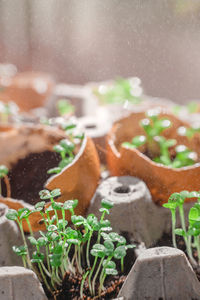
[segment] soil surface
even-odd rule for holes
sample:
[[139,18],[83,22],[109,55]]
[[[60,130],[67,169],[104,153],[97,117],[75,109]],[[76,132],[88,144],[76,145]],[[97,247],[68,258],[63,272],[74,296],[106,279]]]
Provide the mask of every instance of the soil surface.
[[[61,159],[59,154],[55,152],[47,151],[39,153],[31,153],[23,159],[18,160],[18,162],[13,166],[8,175],[11,187],[11,197],[19,200],[23,200],[31,204],[36,204],[39,200],[38,192],[44,188],[44,184],[48,178],[53,175],[47,174],[47,172],[50,168],[57,167]],[[6,191],[4,183],[3,186],[3,195],[6,196]]]

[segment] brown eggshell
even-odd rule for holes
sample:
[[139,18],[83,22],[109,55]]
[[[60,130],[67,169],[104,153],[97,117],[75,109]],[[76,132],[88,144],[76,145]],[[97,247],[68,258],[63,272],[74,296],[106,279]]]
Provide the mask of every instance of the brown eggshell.
[[[52,190],[56,188],[60,188],[62,195],[57,201],[62,202],[72,199],[78,199],[79,203],[75,213],[84,215],[89,205],[91,199],[96,189],[100,175],[100,164],[98,155],[96,149],[92,140],[88,137],[84,137],[81,146],[72,163],[64,168],[61,173],[55,175],[50,177],[48,181],[44,183],[44,187],[50,190]],[[8,198],[2,198],[1,196],[0,201],[5,204],[10,208],[17,209],[24,207],[31,208],[34,207],[24,201]],[[44,225],[39,224],[41,217],[39,213],[32,213],[29,218],[33,231],[36,231],[44,229]],[[23,224],[24,231],[29,231],[26,221],[24,221]],[[13,157],[12,153],[10,153],[10,160],[16,160],[16,157]],[[9,166],[9,160],[6,160],[6,165]],[[69,214],[66,214],[67,219],[69,220]],[[45,130],[43,126],[41,130]],[[51,204],[47,203],[47,207]],[[0,134],[0,141],[1,139],[1,132]],[[63,138],[61,134],[60,139]]]
[[32,72],[22,72],[17,74],[13,77],[7,78],[7,81],[4,81],[0,84],[3,89],[0,92],[0,100],[5,102],[12,101],[16,103],[19,107],[21,111],[29,111],[32,109],[43,106],[45,102],[52,92],[54,87],[54,82],[50,76],[46,73]]
[[[182,190],[187,190],[191,191],[200,189],[200,184],[199,180],[200,176],[200,163],[196,163],[195,165],[176,169],[156,163],[137,149],[132,149],[121,147],[121,143],[127,141],[131,141],[132,138],[137,135],[144,134],[143,129],[139,126],[139,121],[145,117],[145,112],[141,112],[139,113],[133,113],[126,117],[116,122],[107,136],[107,162],[109,170],[113,176],[132,175],[141,178],[147,185],[155,202],[161,204],[167,201],[170,195],[175,192],[179,192]],[[175,138],[179,144],[183,144],[196,151],[200,156],[200,135],[196,134],[194,138],[190,139],[177,135],[177,127],[183,126],[190,127],[186,123],[163,111],[161,116],[171,120],[173,125],[172,127],[166,130],[163,135],[168,138]]]

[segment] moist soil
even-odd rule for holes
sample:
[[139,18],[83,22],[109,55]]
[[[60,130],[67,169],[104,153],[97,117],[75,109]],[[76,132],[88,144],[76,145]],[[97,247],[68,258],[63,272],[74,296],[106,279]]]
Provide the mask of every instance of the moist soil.
[[[57,167],[60,160],[60,156],[58,153],[50,151],[45,151],[40,153],[31,153],[24,158],[19,160],[11,169],[8,175],[11,187],[11,197],[14,199],[22,200],[33,205],[39,201],[39,197],[38,195],[40,190],[44,189],[44,184],[51,175],[46,173],[50,168]],[[2,185],[3,196],[6,196],[6,190],[4,182]]]

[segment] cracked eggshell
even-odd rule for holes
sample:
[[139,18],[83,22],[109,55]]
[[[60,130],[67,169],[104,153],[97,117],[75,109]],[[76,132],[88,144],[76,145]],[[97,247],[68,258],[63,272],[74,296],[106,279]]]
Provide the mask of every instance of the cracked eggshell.
[[[139,113],[131,113],[128,117],[120,119],[119,121],[115,122],[107,137],[106,144],[107,142],[107,162],[110,173],[114,176],[118,176],[129,175],[138,177],[146,183],[152,195],[153,200],[158,203],[161,204],[167,201],[170,195],[175,192],[179,192],[182,190],[199,190],[200,163],[193,164],[194,165],[177,169],[169,167],[156,163],[149,158],[137,149],[129,149],[121,146],[121,143],[125,141],[130,141],[134,136],[144,134],[143,130],[139,124],[140,120],[146,117],[144,111]],[[194,150],[200,157],[200,135],[196,134],[192,139],[177,135],[177,128],[181,126],[189,126],[188,124],[180,120],[173,115],[167,113],[163,110],[161,113],[161,117],[165,117],[171,120],[173,125],[168,129],[166,129],[163,135],[167,138],[174,138],[177,140],[177,144],[183,144]]]
[[[93,142],[90,138],[84,137],[81,146],[72,163],[65,167],[60,173],[50,177],[48,181],[44,184],[45,188],[50,189],[60,188],[62,195],[57,201],[61,201],[63,202],[70,199],[79,199],[79,204],[77,208],[77,213],[84,214],[96,189],[100,175],[100,164],[97,152]],[[64,132],[56,128],[41,125],[33,126],[23,126],[16,127],[8,131],[8,135],[0,131],[0,145],[2,146],[0,149],[0,164],[4,164],[9,168],[20,159],[25,157],[32,152],[42,152],[46,150],[52,150],[52,147],[61,139],[65,137]],[[33,208],[28,203],[20,199],[0,198],[0,202],[1,202],[14,209],[18,209],[24,207]],[[33,213],[30,217],[30,222],[33,228],[33,231],[37,231],[42,229],[45,227],[38,223],[41,218],[40,213]],[[24,230],[29,231],[26,221],[24,224]],[[69,215],[66,216],[69,220]]]
[[10,101],[14,101],[19,107],[21,111],[25,111],[26,112],[38,107],[44,106],[47,100],[52,93],[55,85],[53,80],[50,75],[46,73],[34,72],[21,72],[12,77],[7,77],[0,83],[3,88],[1,92],[0,91],[1,100],[6,102]]

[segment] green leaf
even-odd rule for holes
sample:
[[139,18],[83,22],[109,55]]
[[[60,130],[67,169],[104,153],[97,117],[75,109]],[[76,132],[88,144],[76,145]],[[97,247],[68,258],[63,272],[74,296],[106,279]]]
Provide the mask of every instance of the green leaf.
[[105,208],[101,207],[103,208],[100,208],[99,210],[101,213],[106,212],[104,213],[109,214],[109,210]]
[[63,203],[59,202],[53,202],[52,204],[52,208],[55,210],[61,210],[63,206]]
[[18,213],[20,220],[28,218],[29,216],[32,212],[27,208],[22,208],[18,210]]
[[77,239],[67,239],[67,243],[70,244],[78,245],[79,244],[79,240]]
[[4,178],[8,173],[9,172],[8,168],[4,165],[0,165],[0,178]]
[[37,242],[39,246],[39,247],[46,246],[48,243],[48,239],[45,237],[39,237],[37,241]]
[[190,223],[192,220],[192,222],[195,221],[199,221],[199,215],[200,217],[199,212],[199,210],[197,208],[193,207],[192,207],[189,212],[188,218]]
[[63,153],[64,152],[65,154],[65,150],[62,146],[58,145],[55,145],[53,148],[54,151],[58,153]]
[[142,135],[138,136],[135,136],[132,140],[132,145],[135,145],[133,146],[138,147],[146,143],[146,136]]
[[78,204],[78,200],[76,199],[74,200],[68,200],[64,202],[63,207],[66,211],[67,210],[75,209]]
[[15,253],[19,256],[25,256],[27,253],[27,247],[23,245],[21,246],[13,246],[12,248]]
[[51,197],[50,191],[46,189],[42,190],[39,192],[40,199],[45,200],[52,198]]
[[116,267],[116,265],[114,261],[108,261],[107,263],[107,260],[104,260],[103,263],[103,267],[110,268],[111,269],[115,269]]
[[82,224],[86,223],[86,221],[84,217],[80,216],[77,216],[75,215],[71,217],[71,220],[73,224],[77,226],[81,226]]
[[124,257],[126,254],[126,250],[125,246],[120,246],[116,248],[114,252],[114,256],[116,259],[120,259]]
[[109,235],[110,234],[104,233],[106,232],[101,232],[101,236],[102,236],[104,240],[110,240],[111,241],[112,240]]
[[47,229],[47,230],[51,232],[56,231],[57,231],[57,226],[55,225],[49,225]]
[[123,142],[121,145],[121,146],[127,148],[134,149],[137,147],[129,142]]
[[71,105],[71,104],[68,100],[64,99],[62,99],[57,102],[57,106],[59,113],[61,116],[67,114],[73,113],[75,109],[73,105]]
[[59,167],[55,167],[50,169],[47,171],[47,174],[56,174],[60,173],[62,169]]
[[62,262],[61,261],[61,255],[59,254],[51,254],[49,255],[50,261],[51,266],[55,267],[59,267],[60,266]]
[[175,234],[181,236],[185,236],[186,234],[184,230],[180,228],[178,228],[174,230]]
[[75,144],[68,140],[68,139],[64,139],[60,141],[60,144],[62,148],[64,148],[67,153],[73,152],[73,151],[75,148]]
[[105,272],[107,275],[111,275],[114,276],[118,274],[118,271],[115,269],[107,268],[106,267]]
[[178,206],[177,203],[165,203],[164,202],[163,207],[168,208],[171,210],[175,210],[177,207]]
[[108,210],[112,208],[114,204],[113,203],[113,202],[109,200],[104,198],[103,200],[102,198],[101,205],[102,207],[108,209]]
[[14,221],[18,219],[18,215],[17,211],[13,209],[9,209],[6,215],[6,218],[10,220],[13,220]]
[[37,209],[43,210],[44,207],[46,203],[44,202],[46,201],[42,201],[37,203],[36,203],[34,207],[36,208],[34,209],[36,209],[39,210]]
[[97,244],[93,245],[93,247],[90,252],[91,254],[91,255],[102,258],[105,257],[106,253],[105,255],[105,250],[106,250],[104,246],[100,244]]
[[39,263],[43,262],[44,258],[44,254],[40,252],[36,251],[35,251],[32,256],[31,262],[34,263]]
[[28,238],[31,244],[37,246],[38,244],[37,240],[33,237],[31,236],[28,237]]
[[55,189],[50,192],[51,196],[51,197],[55,198],[60,196],[61,195],[61,191],[58,187],[57,189]]

